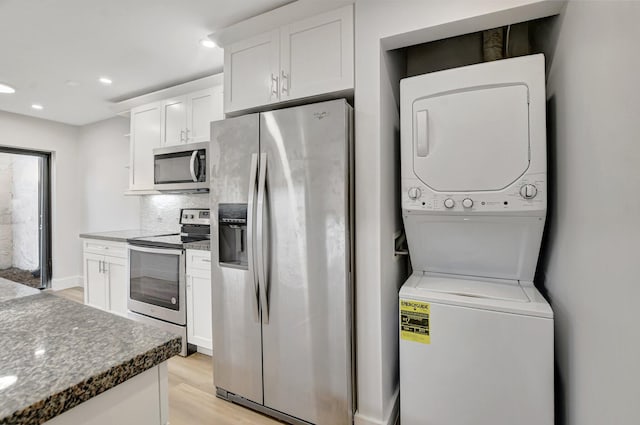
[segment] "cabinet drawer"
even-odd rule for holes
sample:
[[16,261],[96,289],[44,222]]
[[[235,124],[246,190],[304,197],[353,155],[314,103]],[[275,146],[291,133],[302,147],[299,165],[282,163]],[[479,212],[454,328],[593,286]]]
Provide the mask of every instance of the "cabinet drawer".
[[186,259],[187,265],[186,263],[187,270],[193,270],[191,269],[210,271],[211,269],[211,254],[209,251],[191,250],[187,250],[187,254]]
[[84,252],[120,258],[127,258],[127,247],[126,243],[113,242],[101,240],[89,239],[85,239],[83,242],[83,248]]

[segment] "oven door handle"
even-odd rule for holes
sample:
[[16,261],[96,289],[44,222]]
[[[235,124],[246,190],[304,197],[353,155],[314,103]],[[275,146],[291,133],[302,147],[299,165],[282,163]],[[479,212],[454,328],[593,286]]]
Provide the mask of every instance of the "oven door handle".
[[154,254],[177,255],[183,255],[183,250],[167,248],[158,248],[144,247],[133,245],[129,245],[129,249],[135,251]]

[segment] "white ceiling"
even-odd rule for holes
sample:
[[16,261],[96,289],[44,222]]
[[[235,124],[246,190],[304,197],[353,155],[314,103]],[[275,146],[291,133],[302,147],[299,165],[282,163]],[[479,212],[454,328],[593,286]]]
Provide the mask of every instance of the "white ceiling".
[[[110,108],[111,103],[222,71],[224,52],[220,49],[207,49],[198,44],[208,34],[237,22],[290,2],[288,0],[0,0],[0,82],[8,83],[17,90],[13,95],[0,94],[0,110],[33,116],[75,125],[83,125],[104,119],[114,115]],[[103,86],[97,81],[102,75],[113,79],[112,86]],[[38,112],[30,107],[34,103],[41,103],[45,108]],[[78,82],[76,86],[68,85],[69,81]]]

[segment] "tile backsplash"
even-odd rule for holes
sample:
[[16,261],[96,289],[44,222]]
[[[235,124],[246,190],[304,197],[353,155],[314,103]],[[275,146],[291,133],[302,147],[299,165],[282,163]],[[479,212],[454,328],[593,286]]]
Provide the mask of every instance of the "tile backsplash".
[[144,231],[148,231],[162,233],[175,233],[180,231],[179,217],[181,208],[209,208],[210,204],[210,198],[208,193],[203,194],[170,194],[141,196],[141,226]]

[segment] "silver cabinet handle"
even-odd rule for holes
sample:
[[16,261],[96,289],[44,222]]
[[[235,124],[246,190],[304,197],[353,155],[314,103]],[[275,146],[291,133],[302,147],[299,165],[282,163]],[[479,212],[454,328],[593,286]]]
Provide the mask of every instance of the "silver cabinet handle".
[[262,319],[264,324],[269,324],[269,309],[267,292],[269,287],[266,267],[268,259],[264,257],[268,256],[268,239],[265,235],[265,222],[266,184],[267,162],[267,154],[263,152],[260,156],[260,167],[258,181],[257,212],[256,216],[257,230],[256,232],[257,236],[257,253],[259,280],[259,284],[262,313]]
[[198,177],[196,174],[195,165],[198,153],[198,150],[194,150],[191,156],[190,163],[190,172],[193,182],[198,182]]
[[288,94],[289,90],[289,79],[288,74],[285,73],[284,70],[281,70],[281,74],[282,86],[281,88],[282,94]]
[[255,153],[251,155],[249,186],[247,213],[247,257],[249,272],[254,285],[254,292],[253,297],[255,300],[255,320],[259,322],[260,318],[259,287],[258,279],[256,273],[256,268],[254,250],[255,243],[254,236],[255,204],[258,164],[258,154]]
[[103,273],[102,264],[102,260],[99,260],[99,273],[101,274]]
[[274,95],[277,99],[279,88],[278,90],[279,81],[278,76],[274,76],[274,74],[271,74],[271,92],[272,98]]
[[188,129],[185,129],[185,143],[189,143],[189,140],[190,136],[189,138],[190,129],[186,128]]
[[185,143],[185,134],[184,130],[181,130],[180,133],[180,141],[181,143]]

